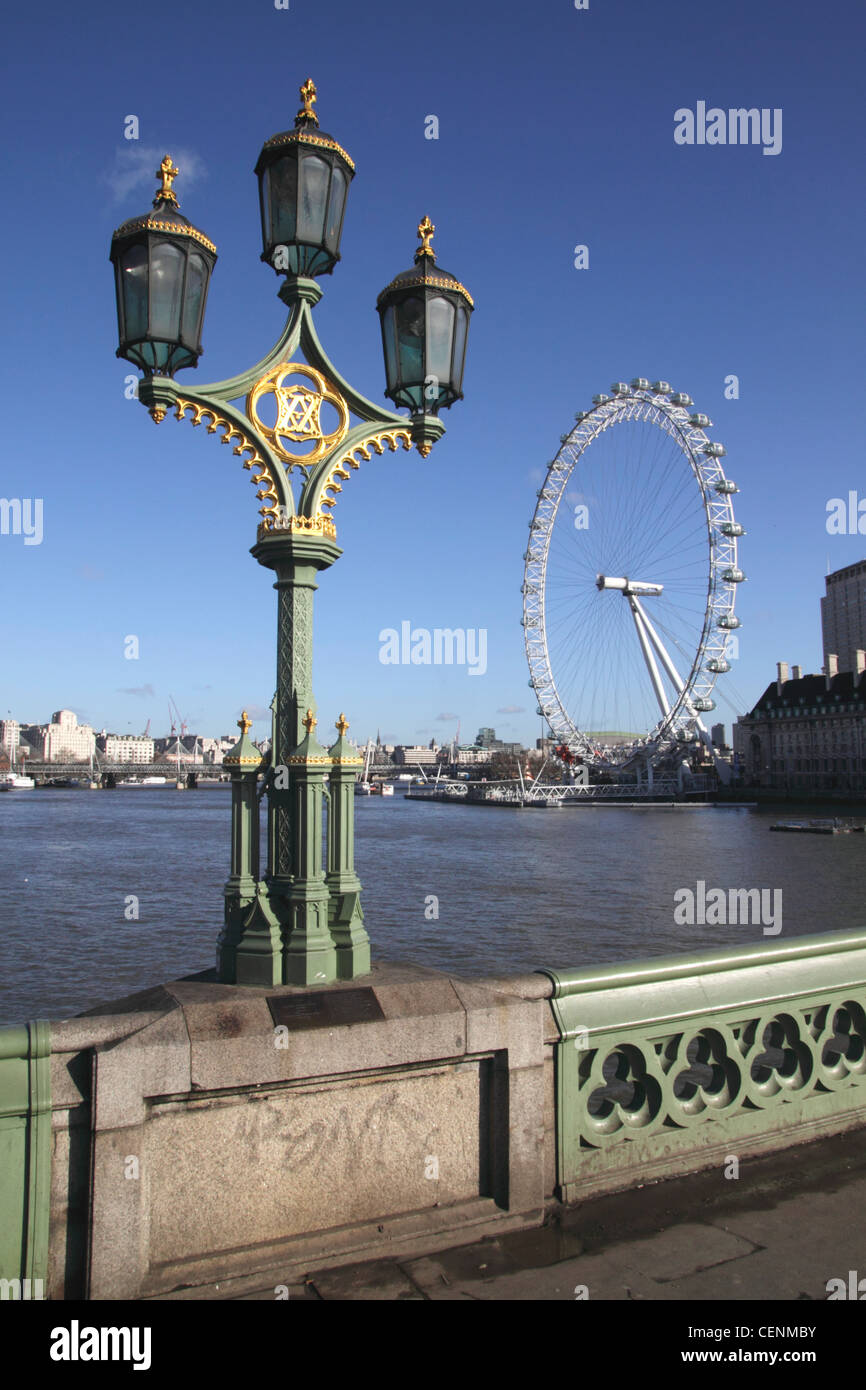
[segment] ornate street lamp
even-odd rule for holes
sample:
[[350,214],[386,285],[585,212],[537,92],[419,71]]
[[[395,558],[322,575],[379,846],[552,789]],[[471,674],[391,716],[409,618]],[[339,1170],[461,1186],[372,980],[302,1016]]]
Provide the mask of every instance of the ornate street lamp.
[[210,277],[217,258],[215,245],[180,213],[172,184],[179,171],[166,154],[156,175],[163,182],[153,201],[153,210],[124,223],[113,235],[110,256],[115,268],[119,339],[118,356],[126,358],[147,373],[171,376],[180,367],[195,366],[201,353],[201,332]]
[[407,407],[413,416],[427,412],[433,415],[462,397],[462,385],[469,319],[474,306],[468,291],[452,274],[436,266],[435,254],[430,243],[436,227],[426,216],[417,228],[421,244],[416,251],[413,267],[395,278],[378,296],[377,307],[381,321],[387,380],[386,394],[399,407]]
[[[386,367],[386,395],[410,412],[408,418],[374,404],[343,379],[320,343],[311,315],[322,294],[314,276],[331,273],[338,259],[345,204],[354,165],[340,145],[317,128],[314,84],[306,81],[294,130],[268,139],[257,161],[264,259],[285,279],[279,293],[290,313],[278,342],[257,365],[231,378],[196,389],[178,386],[171,378],[176,369],[197,364],[208,280],[216,258],[215,247],[178,213],[171,182],[178,172],[166,155],[153,212],[119,227],[112,241],[120,339],[118,353],[144,370],[137,397],[159,424],[169,409],[230,443],[257,485],[261,519],[252,556],[275,574],[277,595],[277,688],[273,703],[271,754],[260,762],[248,737],[249,722],[244,715],[241,739],[225,760],[232,773],[232,858],[217,958],[220,981],[250,985],[321,984],[368,974],[371,955],[354,867],[353,788],[359,762],[345,738],[348,724],[341,713],[336,743],[326,749],[316,738],[316,705],[312,685],[312,617],[317,575],[340,556],[332,513],[346,482],[372,456],[416,446],[424,458],[444,431],[437,412],[460,399],[471,298],[459,281],[437,267],[430,243],[434,227],[425,217],[413,268],[391,282],[379,297]],[[268,799],[266,868],[259,870],[256,783],[263,772]],[[327,801],[327,859],[322,858],[323,809]]]
[[271,137],[262,148],[255,170],[259,183],[263,245],[262,260],[272,265],[277,273],[292,276],[314,276],[331,273],[340,256],[339,249],[348,188],[356,167],[348,154],[331,136],[318,129],[319,123],[313,108],[317,90],[310,79],[299,89],[304,105],[295,118],[295,129]]

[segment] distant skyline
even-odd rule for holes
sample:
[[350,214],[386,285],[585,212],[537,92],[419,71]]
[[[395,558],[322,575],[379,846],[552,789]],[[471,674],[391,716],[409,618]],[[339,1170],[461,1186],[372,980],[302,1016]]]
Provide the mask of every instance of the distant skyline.
[[[132,365],[118,359],[109,238],[120,222],[149,208],[162,154],[174,156],[181,211],[218,244],[198,369],[177,379],[202,385],[242,370],[268,352],[284,322],[276,275],[261,264],[255,162],[264,139],[293,125],[299,83],[314,77],[321,123],[355,159],[339,266],[322,281],[317,330],[340,372],[374,400],[384,399],[376,294],[412,261],[419,218],[431,215],[439,260],[474,296],[463,400],[442,416],[448,432],[425,462],[415,452],[375,456],[345,483],[334,514],[342,558],[318,580],[313,671],[321,732],[345,710],[353,738],[407,743],[472,739],[482,725],[531,747],[542,732],[523,652],[521,589],[527,530],[546,468],[578,411],[617,379],[666,378],[712,418],[747,534],[740,549],[739,654],[719,683],[713,720],[730,727],[768,685],[779,659],[814,673],[822,667],[820,604],[825,574],[866,558],[866,478],[862,458],[865,125],[862,90],[866,12],[851,0],[821,11],[801,0],[696,7],[692,0],[664,0],[650,11],[633,1],[480,7],[439,0],[433,44],[428,12],[389,0],[293,0],[289,10],[216,1],[150,5],[141,43],[113,5],[97,0],[82,14],[51,1],[7,18],[7,178],[21,215],[4,219],[6,420],[0,498],[31,504],[31,533],[0,533],[4,603],[1,711],[45,722],[61,697],[83,722],[119,732],[166,729],[169,696],[194,730],[231,730],[245,707],[266,736],[275,681],[276,599],[269,574],[251,559],[259,503],[241,462],[204,431],[168,418],[157,428],[127,391]],[[485,633],[485,666],[382,663],[382,632],[410,628]],[[773,112],[765,143],[685,143],[690,111],[708,135],[714,110]]]

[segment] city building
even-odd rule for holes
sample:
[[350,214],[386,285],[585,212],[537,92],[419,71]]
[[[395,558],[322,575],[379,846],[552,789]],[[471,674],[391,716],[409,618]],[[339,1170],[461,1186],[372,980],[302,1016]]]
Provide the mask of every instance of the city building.
[[835,654],[838,658],[838,670],[843,673],[856,671],[856,651],[866,648],[866,559],[826,576],[826,594],[821,599],[821,613],[824,666],[826,671],[829,656]]
[[458,747],[454,761],[458,765],[479,765],[488,763],[491,755],[489,749],[475,745]]
[[403,746],[399,745],[394,749],[393,758],[394,763],[403,766],[413,765],[428,766],[436,765],[437,756],[434,750],[426,746]]
[[96,746],[109,762],[149,764],[154,761],[154,739],[141,735],[117,735],[104,732],[96,737]]
[[829,652],[823,675],[803,675],[800,666],[794,666],[790,675],[787,663],[778,663],[776,680],[769,685],[748,715],[741,716],[734,727],[735,761],[747,784],[779,788],[850,791],[866,791],[866,653],[861,647],[853,652],[853,671],[840,672],[836,655]]
[[17,720],[5,719],[7,720],[0,720],[0,747],[10,752],[16,748],[20,741],[21,726]]
[[91,725],[79,724],[76,714],[70,710],[60,710],[53,713],[51,722],[43,726],[27,726],[25,735],[33,750],[33,756],[46,761],[88,761],[95,751],[95,732]]

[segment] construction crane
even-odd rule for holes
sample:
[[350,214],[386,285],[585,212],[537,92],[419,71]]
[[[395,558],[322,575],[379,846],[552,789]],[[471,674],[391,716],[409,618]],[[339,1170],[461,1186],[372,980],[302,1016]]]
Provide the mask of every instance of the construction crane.
[[178,724],[180,729],[180,737],[183,738],[186,734],[188,725],[180,713],[176,703],[170,694],[168,708],[171,730],[171,735],[176,735]]

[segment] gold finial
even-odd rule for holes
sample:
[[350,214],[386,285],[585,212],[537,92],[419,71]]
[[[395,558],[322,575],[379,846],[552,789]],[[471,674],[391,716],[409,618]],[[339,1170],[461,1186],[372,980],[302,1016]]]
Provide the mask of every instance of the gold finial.
[[342,738],[350,726],[342,711],[339,717],[335,724],[336,729]]
[[313,730],[317,723],[317,720],[314,715],[312,709],[308,709],[306,716],[302,722],[304,727],[307,729],[308,735],[312,735]]
[[165,155],[156,173],[156,177],[162,179],[162,186],[157,192],[154,200],[155,204],[159,202],[166,202],[178,208],[177,197],[172,187],[173,180],[179,173],[179,169],[173,165],[170,155]]
[[241,730],[243,735],[247,734],[252,725],[252,721],[250,719],[245,709],[242,713],[241,719],[238,722],[238,726]]
[[299,93],[304,104],[302,109],[297,114],[295,121],[310,120],[318,127],[318,118],[313,109],[313,105],[317,99],[317,90],[312,79],[308,78],[306,82],[299,88]]
[[416,254],[416,259],[422,256],[429,256],[435,260],[435,253],[431,247],[430,242],[435,231],[435,227],[428,216],[425,216],[423,220],[418,224],[418,235],[422,243],[417,249]]

